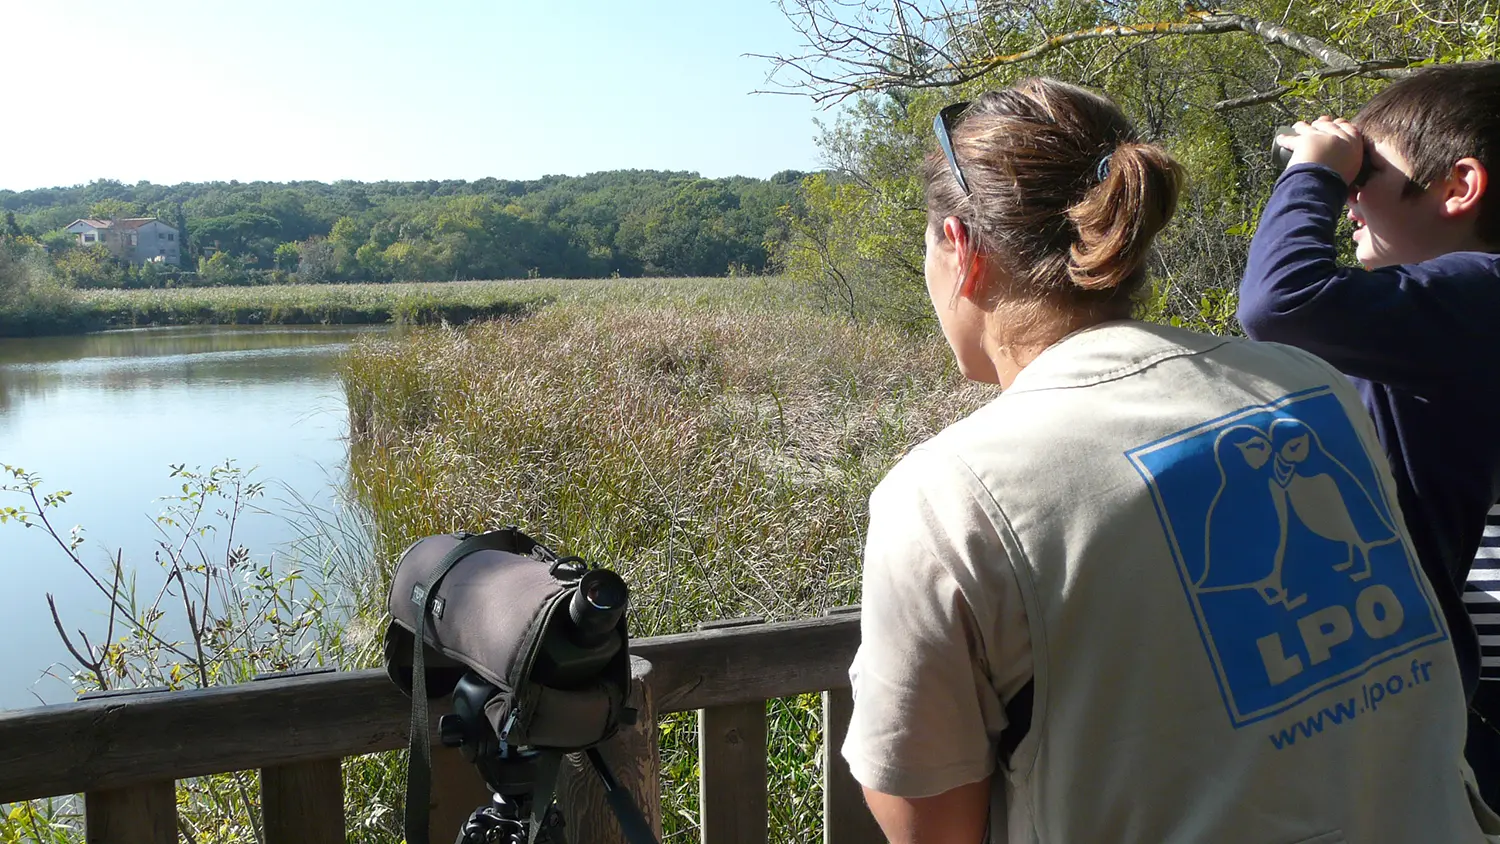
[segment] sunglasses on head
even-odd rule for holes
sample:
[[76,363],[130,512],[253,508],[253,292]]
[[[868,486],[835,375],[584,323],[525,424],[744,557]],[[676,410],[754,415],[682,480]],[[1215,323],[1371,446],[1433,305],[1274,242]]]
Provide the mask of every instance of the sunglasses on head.
[[971,194],[956,158],[951,135],[952,127],[960,115],[969,107],[970,103],[966,101],[945,106],[934,118],[933,127],[940,146],[946,158],[956,182],[966,196]]

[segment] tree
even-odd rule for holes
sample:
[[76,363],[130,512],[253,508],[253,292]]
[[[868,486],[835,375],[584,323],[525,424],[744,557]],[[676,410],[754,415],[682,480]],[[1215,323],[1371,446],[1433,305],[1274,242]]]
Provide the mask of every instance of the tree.
[[355,259],[356,253],[368,236],[368,229],[362,229],[353,217],[344,216],[339,218],[333,225],[327,240],[331,248],[334,278],[342,280],[355,280],[360,278],[359,266]]
[[81,289],[115,287],[123,286],[126,274],[125,269],[110,253],[107,247],[98,243],[68,250],[56,258],[54,266],[61,279],[67,286]]
[[139,206],[135,203],[111,198],[94,202],[89,208],[87,216],[92,219],[108,220],[112,219],[133,217],[139,215]]
[[0,314],[15,306],[30,289],[33,272],[27,261],[29,251],[16,240],[6,237],[0,237]]
[[[1247,36],[1260,46],[1263,59],[1248,66],[1221,66],[1216,72],[1240,90],[1210,105],[1220,111],[1275,101],[1324,81],[1354,77],[1396,79],[1422,63],[1494,56],[1496,49],[1496,3],[1470,0],[1379,0],[1356,7],[1330,0],[1292,4],[1247,0],[1210,11],[1185,3],[1115,0],[1029,2],[1020,0],[893,0],[856,4],[833,0],[778,0],[781,9],[807,42],[802,52],[760,56],[771,61],[777,87],[805,94],[820,102],[894,89],[954,88],[989,77],[999,68],[1029,63],[1088,44],[1116,57],[1133,42],[1208,36]],[[1411,29],[1421,29],[1420,37],[1410,38]]]
[[4,226],[5,230],[5,234],[12,238],[18,239],[22,236],[22,232],[17,222],[14,211],[7,210],[5,214],[5,221]]
[[[1007,85],[1024,75],[1049,75],[1101,89],[1121,105],[1147,138],[1165,144],[1187,167],[1192,179],[1174,222],[1158,241],[1154,297],[1145,310],[1156,317],[1218,330],[1232,328],[1233,294],[1249,239],[1276,173],[1266,156],[1274,125],[1317,114],[1350,114],[1389,79],[1427,62],[1496,56],[1497,0],[1378,0],[1358,7],[1321,0],[1298,3],[1245,0],[1211,11],[1167,2],[1094,0],[945,0],[883,0],[854,4],[834,0],[784,0],[782,8],[809,43],[805,52],[770,57],[775,85],[825,104],[843,103],[849,108],[819,139],[839,187],[807,180],[784,260],[809,282],[833,286],[827,297],[855,313],[884,314],[908,322],[911,302],[924,292],[921,273],[923,207],[921,159],[932,148],[931,119],[941,106]],[[844,220],[835,214],[857,207],[859,216]]]
[[[53,232],[94,211],[100,215],[147,213],[172,223],[178,230],[187,267],[215,251],[226,252],[253,266],[285,268],[302,258],[276,251],[284,245],[323,237],[333,245],[332,269],[312,260],[325,280],[389,281],[394,277],[442,280],[535,274],[580,277],[641,274],[644,265],[634,249],[620,244],[621,225],[628,217],[673,203],[682,183],[698,181],[694,173],[629,170],[521,181],[499,179],[358,183],[191,183],[169,186],[98,181],[83,186],[0,193],[1,210],[14,210],[21,232],[60,239]],[[782,173],[770,180],[733,178],[704,181],[733,200],[674,212],[709,215],[701,219],[673,219],[681,231],[724,232],[723,243],[705,248],[733,253],[722,260],[698,261],[692,243],[682,244],[655,272],[682,274],[702,271],[693,268],[711,265],[720,274],[731,265],[758,272],[766,267],[762,240],[779,238],[784,229],[775,212],[793,196],[800,173]]]
[[321,283],[332,280],[336,265],[333,243],[323,238],[313,238],[298,245],[298,253],[299,259],[296,270],[298,280],[304,283]]
[[43,247],[54,256],[59,256],[63,253],[79,246],[77,235],[61,229],[56,229],[48,232],[39,239]]
[[200,259],[198,266],[198,275],[204,284],[212,286],[223,286],[243,284],[246,278],[243,262],[229,253],[220,251],[205,259]]
[[300,252],[297,242],[286,242],[277,247],[274,253],[275,268],[286,271],[295,271],[300,261]]
[[181,251],[181,259],[185,265],[189,262],[190,255],[195,257],[197,253],[190,253],[190,245],[193,241],[192,235],[183,206],[183,202],[179,199],[173,202],[173,208],[172,217],[173,225],[177,230],[177,235]]

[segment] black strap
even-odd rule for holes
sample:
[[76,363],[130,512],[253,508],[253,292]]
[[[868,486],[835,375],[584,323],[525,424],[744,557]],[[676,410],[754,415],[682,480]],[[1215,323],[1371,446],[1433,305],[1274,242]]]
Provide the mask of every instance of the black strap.
[[418,618],[420,628],[415,635],[412,682],[412,714],[405,803],[405,833],[407,844],[428,844],[431,786],[431,768],[428,701],[426,691],[424,650],[429,614],[435,597],[438,583],[456,563],[469,554],[481,550],[512,550],[516,534],[508,529],[466,536],[440,560],[423,584],[422,608]]
[[591,747],[586,750],[586,755],[599,776],[605,788],[607,800],[619,820],[622,831],[630,844],[657,844],[657,839],[628,790],[622,787],[615,779],[605,763],[597,747]]
[[563,755],[561,751],[549,749],[540,752],[534,761],[534,784],[532,794],[531,814],[527,844],[535,844],[536,838],[542,828],[544,819],[552,803],[555,790],[555,784]]
[[1007,725],[1002,732],[998,748],[1000,763],[1009,766],[1011,757],[1017,747],[1027,734],[1031,726],[1034,690],[1034,680],[1029,680],[1003,707],[1007,717]]

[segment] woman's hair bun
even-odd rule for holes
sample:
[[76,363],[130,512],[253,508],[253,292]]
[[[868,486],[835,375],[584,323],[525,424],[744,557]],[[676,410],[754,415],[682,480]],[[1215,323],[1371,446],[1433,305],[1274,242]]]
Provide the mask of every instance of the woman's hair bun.
[[1104,179],[1067,212],[1077,234],[1068,265],[1068,278],[1081,289],[1104,290],[1117,287],[1143,273],[1153,240],[1174,215],[1186,171],[1167,151],[1153,144],[1125,142],[1110,152]]

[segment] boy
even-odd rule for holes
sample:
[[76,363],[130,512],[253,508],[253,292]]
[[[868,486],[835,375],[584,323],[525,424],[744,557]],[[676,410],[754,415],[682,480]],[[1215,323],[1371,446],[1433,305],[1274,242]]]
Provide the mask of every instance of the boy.
[[[1500,253],[1500,197],[1491,196],[1489,177],[1500,174],[1500,62],[1429,67],[1384,89],[1350,121],[1325,118],[1296,125],[1297,134],[1277,140],[1293,154],[1261,218],[1241,285],[1238,317],[1249,337],[1299,346],[1326,359],[1352,379],[1373,419],[1393,470],[1398,498],[1416,550],[1443,607],[1471,702],[1467,755],[1488,804],[1500,806],[1500,683],[1479,684],[1480,642],[1465,604],[1481,614],[1490,598],[1480,590],[1463,597],[1465,582],[1482,541],[1487,513],[1500,497]],[[1360,269],[1336,265],[1335,228],[1347,202]],[[1352,184],[1368,154],[1371,172],[1360,184]]]

